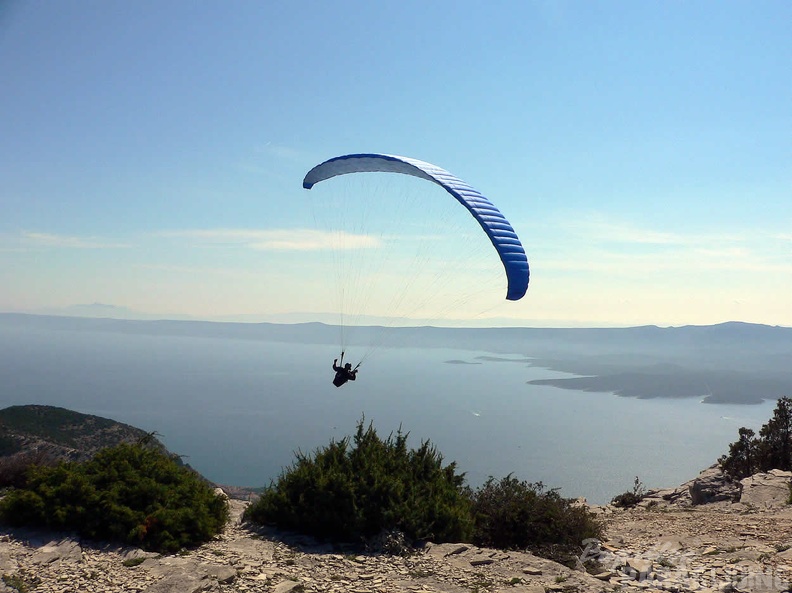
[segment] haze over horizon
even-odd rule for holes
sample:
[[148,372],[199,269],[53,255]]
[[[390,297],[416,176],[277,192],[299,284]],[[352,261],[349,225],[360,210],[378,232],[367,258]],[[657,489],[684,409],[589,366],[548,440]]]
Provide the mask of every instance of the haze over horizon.
[[[706,1],[686,6],[661,2],[507,2],[496,7],[471,1],[426,3],[269,3],[76,1],[64,3],[7,1],[0,6],[0,107],[6,116],[0,127],[0,312],[72,311],[93,302],[133,314],[196,319],[284,319],[334,314],[329,234],[320,223],[324,187],[306,191],[300,185],[307,171],[327,158],[352,152],[386,152],[431,161],[469,182],[497,205],[522,239],[531,269],[531,283],[523,300],[507,303],[497,277],[490,292],[432,319],[465,325],[507,324],[552,327],[715,324],[730,321],[792,326],[792,92],[790,73],[792,4],[778,0],[759,5]],[[355,249],[377,255],[385,244],[400,245],[418,237],[456,251],[437,219],[426,217],[379,234],[363,231],[351,236]],[[448,287],[476,285],[483,265],[503,273],[495,253],[485,243],[485,260],[453,274]],[[387,269],[386,287],[406,284],[410,260],[396,249]],[[372,293],[363,314],[376,318],[389,314],[385,291]],[[393,194],[386,192],[371,201],[379,205]],[[375,207],[371,221],[387,216]]]
[[[0,311],[0,313],[17,313],[26,315],[87,318],[126,320],[173,321],[205,321],[217,323],[249,323],[294,324],[317,323],[334,326],[338,324],[338,314],[330,312],[309,313],[299,312],[272,314],[254,314],[203,316],[194,316],[187,314],[168,314],[147,313],[128,308],[101,303],[75,305],[59,308],[47,308],[25,311]],[[575,320],[542,324],[540,320],[524,320],[502,317],[460,320],[452,319],[420,319],[363,316],[358,320],[360,326],[384,325],[393,327],[422,326],[444,328],[507,328],[560,329],[633,328],[643,326],[664,327],[668,328],[690,326],[711,326],[735,324],[760,325],[786,328],[792,325],[752,323],[739,320],[731,320],[710,324],[699,324],[661,325],[657,324],[625,325],[614,324],[598,325]]]

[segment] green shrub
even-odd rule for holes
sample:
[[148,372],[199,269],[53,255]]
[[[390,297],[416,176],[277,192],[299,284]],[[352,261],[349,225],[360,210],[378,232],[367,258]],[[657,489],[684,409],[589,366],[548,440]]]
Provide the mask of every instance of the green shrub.
[[2,581],[9,590],[14,590],[20,593],[27,593],[32,590],[30,586],[35,586],[35,582],[31,585],[20,576],[18,575],[12,575],[2,574]]
[[135,558],[129,558],[123,561],[122,560],[122,565],[126,567],[131,568],[138,566],[143,563],[147,559],[144,557],[137,557]]
[[376,535],[385,530],[399,530],[411,539],[431,539],[437,542],[466,540],[471,534],[472,525],[469,504],[464,492],[464,475],[456,473],[455,462],[443,466],[443,458],[427,440],[416,449],[407,449],[408,434],[399,431],[382,440],[370,423],[366,429],[362,419],[353,438],[335,441],[309,455],[298,452],[294,463],[262,493],[261,498],[247,509],[245,517],[254,522],[296,531],[326,540],[356,541]]
[[759,441],[755,436],[754,431],[745,427],[741,427],[738,431],[739,439],[729,445],[729,454],[719,458],[720,469],[728,476],[734,479],[740,479],[752,475],[759,466],[759,457],[758,453]]
[[792,398],[782,397],[778,401],[772,417],[761,429],[757,438],[754,431],[745,427],[739,429],[739,440],[729,445],[729,453],[718,459],[722,471],[730,477],[737,480],[750,476],[757,472],[765,472],[773,469],[792,470]]
[[28,472],[25,486],[9,493],[0,503],[0,520],[14,526],[37,526],[77,532],[84,537],[117,541],[161,552],[171,552],[206,541],[220,532],[228,517],[227,503],[195,472],[178,464],[175,460],[160,451],[141,445],[122,444],[101,451],[90,461],[83,463],[62,463],[54,467],[34,466]]
[[636,475],[634,482],[633,491],[627,491],[614,497],[611,501],[611,505],[621,508],[632,508],[642,501],[646,494],[644,487],[642,483]]
[[558,559],[573,553],[578,555],[584,539],[602,537],[603,527],[586,507],[573,505],[573,500],[562,498],[555,489],[546,490],[541,482],[531,483],[520,481],[510,475],[496,482],[492,476],[482,487],[471,493],[472,507],[475,523],[474,543],[481,546],[510,549],[530,549],[542,555]]

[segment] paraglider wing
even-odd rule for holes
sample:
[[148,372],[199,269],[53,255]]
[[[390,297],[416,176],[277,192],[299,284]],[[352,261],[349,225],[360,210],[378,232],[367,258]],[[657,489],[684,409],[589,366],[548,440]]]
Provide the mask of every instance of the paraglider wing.
[[304,189],[311,189],[315,184],[339,175],[361,172],[388,172],[406,174],[425,179],[439,185],[458,200],[475,218],[492,242],[504,266],[508,283],[507,300],[518,300],[525,295],[529,281],[529,268],[525,252],[519,239],[511,225],[494,205],[478,191],[444,169],[423,161],[401,156],[378,154],[350,154],[329,159],[310,170],[304,178],[303,185]]

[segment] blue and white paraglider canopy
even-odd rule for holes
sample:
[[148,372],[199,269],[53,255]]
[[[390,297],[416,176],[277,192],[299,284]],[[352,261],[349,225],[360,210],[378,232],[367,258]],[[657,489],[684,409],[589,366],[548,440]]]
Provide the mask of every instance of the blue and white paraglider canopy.
[[529,280],[529,266],[523,246],[511,225],[497,208],[481,193],[463,181],[442,168],[413,158],[382,154],[350,154],[329,159],[310,170],[303,180],[303,188],[310,189],[317,183],[340,175],[363,172],[387,172],[404,174],[422,178],[437,184],[443,188],[463,205],[478,222],[494,246],[503,264],[506,273],[508,285],[506,298],[513,301],[521,299],[527,291]]

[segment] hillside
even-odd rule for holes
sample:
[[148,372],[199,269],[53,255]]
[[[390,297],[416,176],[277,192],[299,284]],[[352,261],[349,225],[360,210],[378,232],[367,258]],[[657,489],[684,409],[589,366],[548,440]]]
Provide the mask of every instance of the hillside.
[[[581,541],[581,560],[598,560],[592,575],[525,552],[488,549],[466,544],[426,544],[405,557],[364,552],[357,546],[335,545],[242,522],[242,514],[248,503],[231,499],[232,519],[221,536],[197,548],[172,555],[151,554],[138,549],[82,539],[70,534],[0,527],[0,592],[18,593],[23,590],[65,593],[69,591],[168,593],[197,593],[201,591],[291,592],[426,593],[567,593],[635,591],[770,593],[788,592],[792,578],[792,507],[788,504],[791,473],[774,470],[732,483],[714,465],[692,480],[675,488],[650,491],[638,507],[624,511],[610,505],[591,507],[607,527],[604,541]],[[144,431],[107,419],[48,406],[16,406],[0,410],[0,436],[18,453],[33,447],[48,447],[69,459],[89,456],[100,447],[148,436]]]
[[[84,461],[103,448],[116,445],[122,442],[134,442],[153,437],[141,429],[109,419],[52,406],[36,405],[13,406],[0,410],[0,457],[9,456],[25,451],[45,452],[54,458],[72,461]],[[155,439],[152,440],[165,450],[164,446]]]

